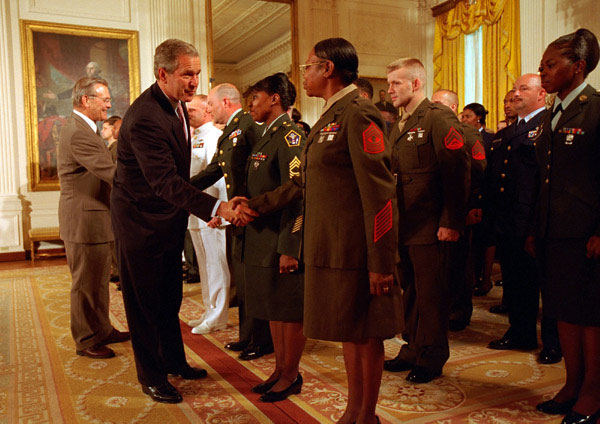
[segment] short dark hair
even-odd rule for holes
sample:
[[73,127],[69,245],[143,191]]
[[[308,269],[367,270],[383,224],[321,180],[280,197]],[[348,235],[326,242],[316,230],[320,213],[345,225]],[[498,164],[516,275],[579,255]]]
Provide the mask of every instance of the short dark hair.
[[354,83],[358,86],[359,91],[366,93],[371,101],[373,97],[373,87],[371,83],[367,79],[359,77]]
[[296,95],[296,90],[294,84],[289,79],[285,73],[279,72],[263,79],[251,86],[248,91],[253,92],[264,91],[270,95],[277,94],[279,95],[282,108],[286,110],[295,103]]
[[122,119],[121,117],[117,115],[112,115],[114,116],[111,116],[104,121],[104,123],[108,123],[109,125],[114,126],[114,124],[118,121]]
[[334,72],[339,77],[343,84],[348,85],[354,82],[358,76],[358,56],[355,48],[350,42],[342,38],[329,38],[319,41],[314,47],[314,51],[316,56],[322,59],[331,61],[334,65]]
[[293,121],[296,123],[297,123],[302,119],[302,115],[300,111],[296,108],[293,108],[291,116]]
[[154,74],[157,80],[159,77],[158,72],[159,68],[163,68],[170,74],[176,70],[178,66],[178,57],[181,55],[185,55],[195,57],[199,56],[197,49],[191,44],[178,39],[167,39],[158,46],[156,48],[154,58]]
[[76,82],[73,88],[72,93],[72,103],[74,107],[82,106],[82,99],[84,95],[91,96],[95,95],[95,89],[96,85],[105,85],[108,89],[108,84],[106,80],[101,78],[95,77],[83,77]]
[[548,48],[552,47],[564,51],[560,54],[570,59],[574,63],[580,60],[584,60],[586,64],[584,76],[585,77],[596,68],[600,57],[600,48],[596,36],[589,30],[582,28],[574,32],[560,37],[551,43]]
[[486,117],[489,112],[486,110],[484,106],[478,103],[471,103],[467,105],[462,109],[468,109],[470,110],[479,118],[479,122],[483,125],[485,125],[485,121]]

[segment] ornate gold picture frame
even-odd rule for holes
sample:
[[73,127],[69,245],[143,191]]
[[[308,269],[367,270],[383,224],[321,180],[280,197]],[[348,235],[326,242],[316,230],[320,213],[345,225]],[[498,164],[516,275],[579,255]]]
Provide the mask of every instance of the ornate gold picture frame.
[[29,187],[31,191],[59,190],[59,184],[56,166],[56,149],[60,130],[72,112],[71,89],[78,79],[85,76],[98,76],[108,81],[113,105],[108,114],[123,116],[132,101],[138,96],[140,91],[138,31],[121,30],[21,20],[21,39],[24,79],[26,133],[29,165]]

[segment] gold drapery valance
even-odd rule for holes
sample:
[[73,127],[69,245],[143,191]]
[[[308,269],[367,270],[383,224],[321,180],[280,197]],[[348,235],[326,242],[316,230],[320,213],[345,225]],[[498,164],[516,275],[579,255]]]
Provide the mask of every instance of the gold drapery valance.
[[516,79],[520,74],[520,33],[519,0],[477,0],[473,5],[461,0],[453,9],[436,18],[434,46],[434,90],[447,89],[457,92],[462,108],[464,104],[464,62],[465,58],[464,35],[472,33],[482,26],[483,49],[483,104],[489,111],[487,126],[495,131],[498,120],[503,119],[503,97],[512,87]]

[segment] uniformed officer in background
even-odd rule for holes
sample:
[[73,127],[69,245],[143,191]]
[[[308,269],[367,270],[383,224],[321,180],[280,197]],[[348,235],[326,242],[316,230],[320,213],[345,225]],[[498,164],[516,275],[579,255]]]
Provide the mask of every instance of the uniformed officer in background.
[[461,126],[456,116],[446,107],[431,103],[426,97],[424,91],[426,73],[423,64],[417,59],[410,58],[393,61],[387,68],[389,91],[395,107],[404,107],[401,119],[392,127],[389,140],[393,143],[392,162],[392,171],[396,174],[399,217],[399,235],[400,267],[406,327],[403,337],[408,343],[402,347],[396,358],[384,362],[384,369],[395,372],[411,370],[406,380],[419,383],[428,382],[440,375],[449,355],[447,332],[449,304],[447,271],[448,247],[447,242],[457,242],[465,224],[466,214],[466,203],[469,192],[470,166]]
[[528,226],[534,212],[538,167],[535,155],[534,141],[537,137],[541,118],[545,110],[545,92],[541,85],[540,77],[535,74],[525,74],[518,78],[514,86],[513,104],[518,115],[517,121],[502,131],[502,138],[499,146],[495,149],[493,163],[487,175],[489,186],[490,208],[493,212],[492,226],[498,246],[502,269],[506,304],[508,309],[510,327],[502,338],[489,343],[489,348],[503,350],[511,349],[532,350],[538,347],[536,327],[539,304],[539,285],[535,259],[524,250]]
[[[480,224],[482,220],[481,191],[486,163],[486,159],[482,133],[472,126],[461,123],[466,149],[470,159],[471,171],[470,175],[471,181],[467,210],[468,210],[465,230],[465,234],[460,237],[458,241],[450,246],[449,277],[450,296],[451,302],[449,327],[450,331],[461,331],[469,325],[473,310],[472,293],[475,283],[474,265],[475,255],[482,253],[473,249],[482,249],[481,244],[477,238],[481,231]],[[432,96],[431,102],[449,107],[456,116],[458,113],[458,97],[455,92],[448,90],[438,90]]]
[[[206,169],[190,180],[191,184],[201,189],[205,189],[218,181],[221,177],[225,177],[228,198],[246,195],[246,164],[251,151],[258,138],[256,132],[256,126],[251,116],[246,112],[242,110],[241,96],[237,88],[231,84],[225,83],[213,88],[209,95],[209,111],[212,115],[214,124],[226,125],[217,145],[217,150],[213,159]],[[231,232],[232,270],[238,298],[240,335],[239,341],[228,343],[225,347],[230,350],[241,352],[240,359],[254,359],[273,352],[271,337],[268,322],[264,320],[247,319],[245,312],[245,285],[243,267],[241,261],[242,249],[241,236],[244,228],[233,228]]]

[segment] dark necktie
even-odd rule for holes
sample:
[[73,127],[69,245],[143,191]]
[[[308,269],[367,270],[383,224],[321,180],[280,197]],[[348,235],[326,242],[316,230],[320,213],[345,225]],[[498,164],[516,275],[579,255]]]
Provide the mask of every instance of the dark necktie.
[[562,103],[560,103],[551,113],[551,122],[560,111],[561,113],[563,109],[562,107]]
[[180,101],[177,106],[177,114],[180,121],[181,122],[185,137],[187,143],[188,137],[188,133],[187,126],[185,122],[185,119],[183,109]]

